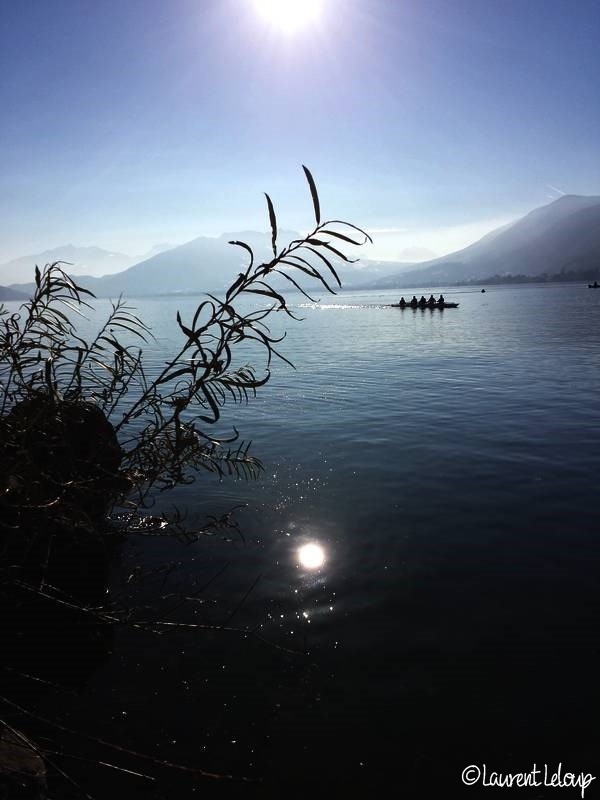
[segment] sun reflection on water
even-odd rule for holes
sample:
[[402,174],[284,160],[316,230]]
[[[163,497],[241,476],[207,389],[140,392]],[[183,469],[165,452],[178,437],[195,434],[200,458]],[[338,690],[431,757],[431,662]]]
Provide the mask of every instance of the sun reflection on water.
[[323,566],[325,562],[325,549],[317,543],[311,542],[300,547],[297,552],[300,565],[307,569],[317,569]]

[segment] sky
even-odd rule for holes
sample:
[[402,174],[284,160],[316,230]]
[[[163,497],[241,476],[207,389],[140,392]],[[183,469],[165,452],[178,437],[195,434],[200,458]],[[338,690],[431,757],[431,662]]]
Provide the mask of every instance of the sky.
[[488,231],[564,194],[600,194],[600,46],[600,6],[593,0],[300,0],[295,11],[317,6],[312,18],[295,27],[278,22],[278,6],[290,0],[255,0],[0,0],[0,262],[68,243],[136,254],[160,242],[181,243],[197,236],[268,227],[263,191],[271,195],[282,227],[305,232],[312,224],[312,207],[301,167],[305,163],[315,176],[325,217],[348,220],[367,229],[376,240],[367,257],[406,260],[417,251],[440,256],[469,244]]

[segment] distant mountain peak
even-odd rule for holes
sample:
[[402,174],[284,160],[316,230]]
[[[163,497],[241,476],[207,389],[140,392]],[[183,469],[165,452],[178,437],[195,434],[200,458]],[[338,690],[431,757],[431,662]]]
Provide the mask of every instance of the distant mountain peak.
[[557,198],[552,202],[559,203],[570,202],[574,200],[579,201],[586,205],[589,205],[591,201],[593,203],[594,201],[600,203],[600,195],[595,196],[590,195],[564,194]]
[[437,286],[471,280],[481,280],[495,276],[523,275],[536,276],[600,269],[600,196],[562,195],[546,205],[534,209],[516,221],[490,232],[476,242],[461,250],[422,264],[408,272],[397,272],[376,283],[382,287],[392,287],[424,285]]
[[[344,286],[394,288],[429,285],[433,287],[502,275],[531,275],[554,274],[596,269],[600,278],[600,196],[562,195],[548,204],[532,210],[519,219],[492,231],[462,250],[417,264],[419,257],[430,255],[424,248],[408,248],[401,253],[404,258],[412,257],[409,263],[362,260],[358,265],[342,265],[341,278]],[[125,255],[91,247],[77,247],[71,244],[13,261],[0,267],[0,284],[22,284],[32,282],[34,266],[58,260],[68,261],[76,265],[71,271],[79,276],[77,281],[101,296],[159,294],[186,291],[195,292],[218,291],[229,286],[247,255],[227,245],[229,241],[243,241],[253,248],[257,260],[272,257],[270,232],[246,230],[225,232],[217,237],[201,236],[163,251],[164,245],[157,245],[145,256],[135,260]],[[281,230],[277,239],[281,246],[302,236],[297,231]],[[88,275],[81,277],[84,264]],[[119,268],[119,257],[125,260]]]
[[79,246],[69,243],[34,254],[24,256],[12,260],[0,265],[0,283],[7,284],[22,283],[33,280],[35,265],[42,267],[49,263],[63,262],[69,265],[69,272],[75,275],[88,274],[99,276],[120,271],[131,265],[135,261],[129,255],[112,251],[108,251],[96,246]]

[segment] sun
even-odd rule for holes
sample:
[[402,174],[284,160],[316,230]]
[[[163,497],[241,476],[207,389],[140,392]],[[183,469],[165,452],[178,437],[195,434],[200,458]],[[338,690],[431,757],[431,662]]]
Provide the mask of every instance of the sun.
[[253,0],[256,9],[266,22],[284,33],[291,34],[308,27],[316,22],[321,17],[323,0]]

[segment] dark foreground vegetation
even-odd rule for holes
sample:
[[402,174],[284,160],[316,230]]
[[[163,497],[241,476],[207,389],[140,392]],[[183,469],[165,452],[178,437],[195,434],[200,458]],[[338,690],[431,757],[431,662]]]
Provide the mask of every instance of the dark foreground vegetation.
[[[209,294],[189,321],[177,314],[182,346],[158,373],[148,374],[142,349],[153,334],[122,297],[113,303],[109,316],[91,339],[80,336],[78,322],[90,307],[94,295],[73,281],[58,263],[36,270],[34,295],[13,314],[0,305],[0,601],[2,605],[3,687],[0,699],[0,797],[84,797],[93,795],[94,771],[111,770],[121,775],[170,784],[174,772],[200,784],[228,777],[221,771],[200,769],[197,764],[171,766],[163,756],[138,753],[110,739],[111,731],[97,732],[91,719],[85,737],[57,719],[45,699],[50,691],[77,692],[99,655],[113,650],[115,632],[127,627],[151,637],[176,624],[190,593],[189,587],[165,606],[160,590],[153,597],[141,554],[139,568],[131,570],[126,587],[110,586],[111,563],[129,536],[142,534],[191,542],[216,531],[237,527],[231,513],[189,530],[177,515],[149,516],[147,511],[158,494],[195,481],[203,472],[247,478],[256,477],[263,467],[237,432],[218,437],[210,434],[227,404],[246,403],[270,378],[272,361],[285,358],[267,324],[271,314],[280,311],[295,320],[280,282],[303,293],[302,280],[318,281],[329,293],[341,284],[335,265],[349,260],[343,251],[346,244],[363,244],[370,238],[361,229],[340,220],[321,221],[320,203],[311,173],[304,167],[313,203],[316,227],[305,237],[278,248],[276,212],[267,194],[273,257],[268,263],[255,264],[253,251],[245,242],[232,241],[245,255],[246,264],[221,299]],[[72,778],[73,759],[87,761],[90,786]],[[103,751],[77,755],[75,742],[84,738]],[[240,299],[257,299],[250,312],[240,310]],[[151,571],[160,576],[173,567],[153,566]],[[226,625],[211,634],[225,636]]]

